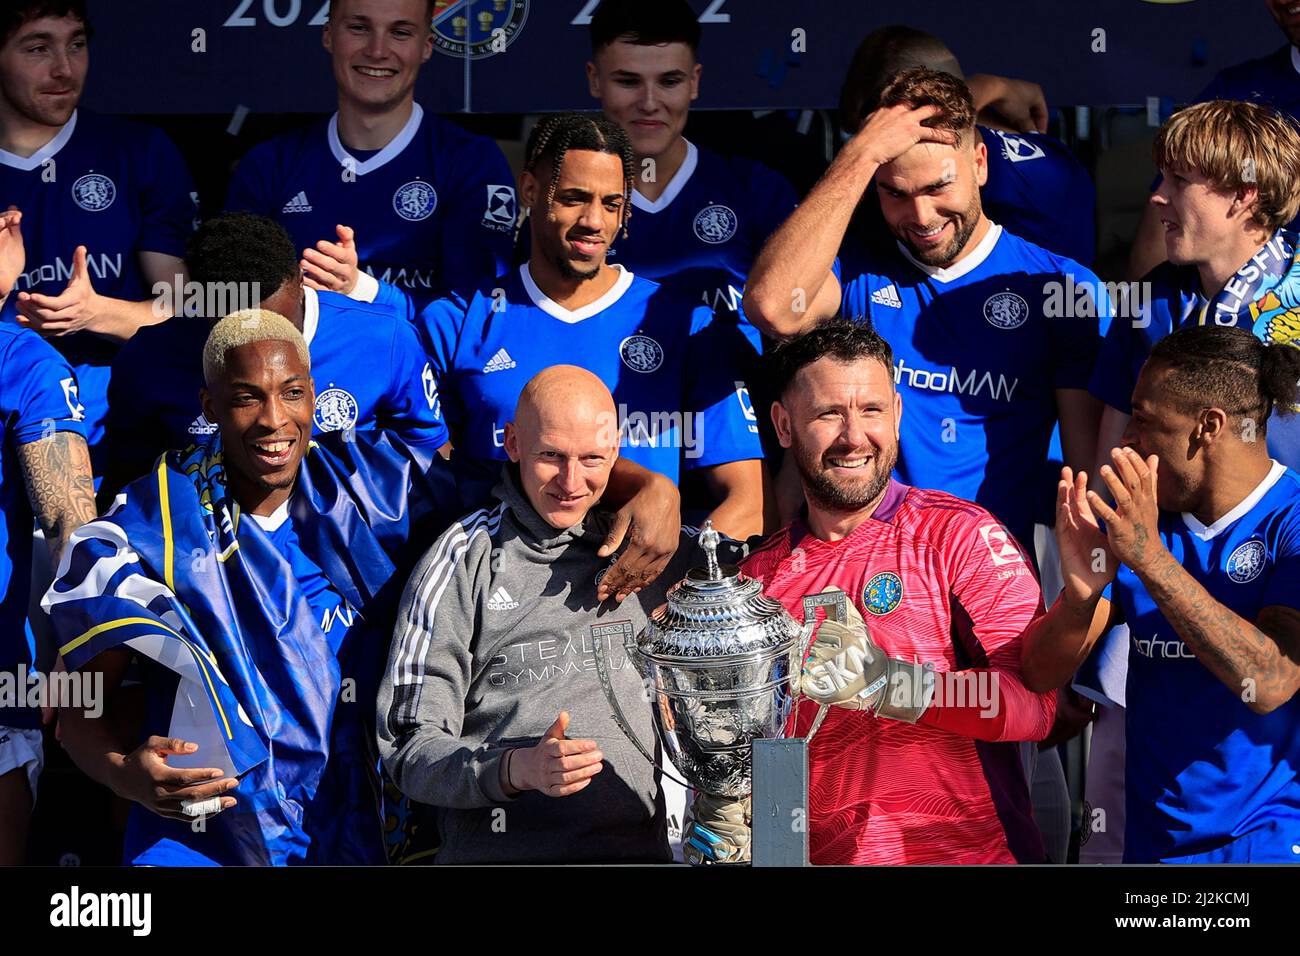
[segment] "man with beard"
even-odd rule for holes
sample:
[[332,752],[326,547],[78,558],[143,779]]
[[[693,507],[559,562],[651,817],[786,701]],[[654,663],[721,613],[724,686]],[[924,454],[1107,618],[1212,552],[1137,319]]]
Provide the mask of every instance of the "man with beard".
[[[1042,739],[1054,721],[1055,694],[1028,691],[1020,675],[1021,634],[1043,611],[1038,585],[1025,552],[986,509],[945,493],[906,486],[890,476],[899,454],[903,399],[893,382],[891,348],[872,329],[835,319],[779,347],[769,359],[777,399],[770,410],[779,439],[796,464],[807,503],[804,513],[751,554],[741,567],[797,619],[818,614],[817,644],[800,682],[807,697],[795,716],[795,733],[807,735],[822,703],[833,705],[809,747],[809,857],[814,864],[1042,863],[1046,855],[1030,809],[1029,793],[1016,742]],[[689,856],[719,862],[743,858],[748,846],[745,802],[698,798],[695,821],[687,835]],[[842,614],[816,610],[834,599],[842,600]]]
[[[975,134],[975,110],[969,89],[956,77],[923,67],[901,72],[880,94],[880,108],[870,115],[815,188],[766,245],[750,277],[745,296],[746,315],[769,334],[788,336],[838,312],[870,323],[895,346],[894,379],[911,401],[897,471],[901,481],[941,488],[989,508],[1020,541],[1032,542],[1036,482],[1058,417],[1066,463],[1087,467],[1092,463],[1100,406],[1086,388],[1100,342],[1099,325],[1108,325],[1109,300],[1092,271],[1010,234],[985,216],[979,192],[987,177],[986,147]],[[868,257],[862,272],[841,284],[833,266],[853,213],[874,177],[884,220],[897,241],[894,248]]]
[[713,322],[709,307],[606,261],[608,249],[628,223],[635,160],[622,128],[604,118],[571,113],[544,116],[529,138],[519,190],[532,236],[528,261],[464,298],[454,296],[432,303],[420,317],[456,456],[488,464],[493,478],[506,458],[504,431],[525,384],[544,367],[574,363],[596,375],[613,394],[624,434],[622,456],[677,481],[683,471],[701,471],[715,507],[710,514],[716,528],[740,539],[763,530],[763,464],[757,424],[738,359],[747,345],[735,327]]
[[[63,743],[83,772],[134,803],[124,850],[128,863],[157,865],[382,863],[385,855],[374,739],[375,700],[402,586],[421,546],[486,491],[427,448],[409,446],[386,431],[332,433],[311,439],[315,398],[308,347],[301,333],[283,316],[254,309],[230,314],[215,325],[204,348],[204,415],[219,428],[210,442],[162,456],[153,473],[129,485],[108,514],[75,532],[41,606],[49,613],[68,669],[103,673],[106,695],[103,720],[62,709]],[[679,539],[678,497],[666,481],[625,465],[614,498],[639,491],[632,518],[639,536],[597,590],[629,593],[666,564]],[[142,715],[118,691],[133,653],[147,704]],[[627,516],[616,521],[602,551],[609,554],[628,527]]]
[[111,362],[120,344],[141,327],[163,321],[170,313],[156,309],[148,294],[157,283],[174,286],[178,272],[183,276],[185,243],[197,212],[188,171],[176,147],[160,131],[121,118],[100,116],[78,108],[89,68],[90,29],[83,0],[26,0],[5,4],[0,23],[0,204],[22,210],[26,263],[2,316],[38,331],[66,358],[76,374],[74,393],[86,410],[84,423],[96,476],[105,464],[103,440]]

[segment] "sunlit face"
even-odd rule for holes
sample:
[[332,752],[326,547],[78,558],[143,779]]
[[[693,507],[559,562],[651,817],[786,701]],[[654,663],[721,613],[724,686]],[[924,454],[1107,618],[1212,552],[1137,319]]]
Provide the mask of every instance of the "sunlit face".
[[1199,172],[1190,169],[1161,168],[1162,181],[1150,199],[1165,230],[1165,244],[1169,260],[1177,265],[1200,264],[1208,261],[1226,246],[1231,247],[1239,243],[1244,228],[1242,218],[1234,213],[1235,194],[1233,190],[1216,187]]
[[341,97],[360,109],[381,112],[399,105],[412,96],[420,68],[433,54],[433,36],[426,0],[334,0],[329,21],[324,29],[323,44],[331,54],[334,75]]
[[685,128],[691,102],[698,98],[701,67],[687,43],[674,43],[651,46],[618,41],[604,46],[587,65],[590,94],[600,100],[605,116],[626,130],[637,156],[658,157],[672,147]]
[[810,507],[835,512],[857,511],[877,500],[884,491],[897,460],[902,403],[893,383],[892,370],[873,357],[847,362],[827,357],[818,360],[800,370],[782,400],[773,404],[773,420],[781,446],[792,450]]
[[547,204],[550,168],[545,162],[536,175],[524,171],[520,181],[522,200],[529,209],[533,256],[542,256],[568,278],[582,280],[594,278],[603,266],[608,249],[622,225],[625,182],[620,156],[588,150],[569,150],[565,155],[553,201]]
[[[1198,425],[1198,416],[1183,409],[1161,385],[1168,371],[1162,366],[1148,362],[1143,366],[1132,396],[1132,414],[1121,443],[1135,450],[1144,460],[1154,454],[1159,458],[1157,497],[1160,508],[1177,512],[1192,511],[1199,497],[1205,477],[1205,457],[1199,453],[1195,435]],[[1109,450],[1105,450],[1105,461],[1109,462]]]
[[292,487],[310,438],[315,401],[314,386],[308,369],[291,343],[272,340],[249,344],[227,352],[226,374],[203,391],[203,414],[219,427],[227,476],[242,506],[252,509],[271,492]]
[[506,425],[505,448],[510,459],[518,464],[521,484],[529,501],[540,516],[555,529],[566,529],[580,523],[591,508],[597,504],[609,481],[610,473],[617,456],[618,428],[615,411],[596,410],[588,403],[567,404],[557,402],[533,416]]
[[81,20],[70,17],[44,17],[24,23],[0,50],[0,94],[6,111],[20,116],[32,122],[57,128],[67,123],[77,106],[84,86],[89,64],[88,44],[85,25]]
[[891,231],[909,250],[917,260],[934,267],[947,267],[962,253],[981,219],[980,189],[987,180],[987,149],[969,133],[958,147],[928,143],[917,144],[893,161],[880,167],[876,174],[877,189],[883,216]]
[[1265,0],[1267,8],[1292,45],[1300,45],[1300,4],[1292,0]]

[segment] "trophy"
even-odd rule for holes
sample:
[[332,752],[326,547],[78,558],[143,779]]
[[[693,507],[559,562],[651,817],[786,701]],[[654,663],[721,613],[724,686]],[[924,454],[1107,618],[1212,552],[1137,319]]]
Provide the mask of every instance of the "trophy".
[[[653,722],[664,751],[690,787],[721,797],[740,798],[750,794],[753,781],[753,744],[784,737],[796,696],[805,643],[813,624],[800,625],[779,602],[764,596],[759,583],[732,565],[719,565],[716,550],[720,537],[708,522],[698,539],[705,556],[705,568],[694,568],[667,592],[666,603],[653,613],[645,630],[625,647],[652,699]],[[656,761],[630,728],[609,679],[599,640],[595,642],[597,671],[618,725],[649,761]]]

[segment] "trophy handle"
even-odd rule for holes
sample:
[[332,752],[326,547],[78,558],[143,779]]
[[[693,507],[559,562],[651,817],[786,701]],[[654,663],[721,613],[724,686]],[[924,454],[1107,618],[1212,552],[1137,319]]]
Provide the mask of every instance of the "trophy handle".
[[621,621],[606,625],[596,625],[592,626],[594,658],[598,677],[604,694],[612,709],[612,716],[619,728],[647,761],[669,779],[689,790],[691,785],[668,772],[644,745],[632,729],[614,691],[605,654],[603,637],[618,633],[623,634],[625,654],[630,658],[637,652],[632,645],[634,638],[631,622]]
[[[798,643],[801,649],[799,661],[799,671],[798,680],[802,682],[802,673],[805,662],[814,642],[816,626],[812,615],[808,614],[807,620],[799,637]],[[810,743],[828,714],[830,705],[821,704],[811,726],[803,741],[806,744]],[[803,693],[797,687],[793,707],[794,720],[797,720],[798,706]]]

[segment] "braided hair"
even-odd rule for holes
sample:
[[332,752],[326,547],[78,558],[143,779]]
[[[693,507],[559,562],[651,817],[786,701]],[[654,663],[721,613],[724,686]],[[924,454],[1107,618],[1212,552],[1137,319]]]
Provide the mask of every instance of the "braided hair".
[[1193,412],[1205,407],[1217,407],[1234,416],[1255,418],[1260,434],[1273,409],[1285,417],[1295,409],[1300,388],[1300,349],[1284,343],[1267,345],[1247,329],[1236,327],[1187,325],[1162,338],[1152,350],[1149,361],[1170,370],[1164,384],[1184,411]]
[[569,150],[583,150],[611,154],[620,157],[624,174],[624,190],[621,216],[622,236],[627,237],[632,205],[631,201],[634,181],[635,159],[630,141],[621,127],[600,115],[569,112],[545,115],[530,134],[526,148],[524,170],[535,175],[544,162],[550,163],[551,175],[547,195],[547,205],[553,204],[564,159]]

